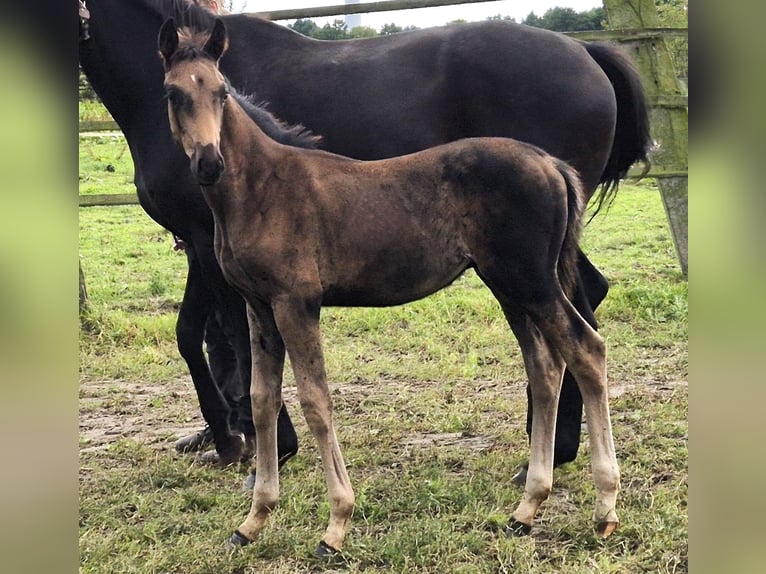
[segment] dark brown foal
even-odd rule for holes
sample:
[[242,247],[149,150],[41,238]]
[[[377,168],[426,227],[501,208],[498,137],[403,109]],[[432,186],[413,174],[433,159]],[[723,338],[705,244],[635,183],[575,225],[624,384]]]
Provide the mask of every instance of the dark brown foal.
[[341,550],[354,508],[354,496],[334,429],[319,327],[321,305],[387,306],[422,298],[450,284],[468,268],[474,268],[499,301],[522,350],[534,404],[529,472],[523,499],[514,512],[510,528],[514,532],[528,532],[538,508],[551,492],[554,436],[558,397],[565,365],[575,374],[586,408],[597,496],[595,516],[597,532],[606,537],[619,525],[615,507],[620,482],[608,411],[605,342],[576,311],[566,294],[571,288],[582,209],[582,189],[574,169],[533,146],[505,138],[467,139],[389,160],[362,162],[320,151],[290,147],[275,142],[249,117],[216,66],[227,45],[226,27],[218,19],[208,38],[180,37],[171,20],[161,30],[159,44],[165,67],[171,129],[191,161],[191,169],[215,218],[215,251],[226,278],[247,301],[253,363],[251,397],[257,444],[257,471],[251,511],[232,539],[244,544],[258,537],[277,502],[279,495],[276,434],[285,352],[290,354],[301,407],[318,444],[329,492],[330,521],[318,551],[323,554]]

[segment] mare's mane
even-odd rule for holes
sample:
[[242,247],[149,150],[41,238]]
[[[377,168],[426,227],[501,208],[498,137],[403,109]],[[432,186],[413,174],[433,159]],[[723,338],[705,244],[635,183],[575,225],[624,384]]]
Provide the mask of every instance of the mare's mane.
[[[315,134],[300,124],[290,125],[282,121],[267,110],[267,102],[256,103],[255,94],[246,95],[241,93],[224,78],[230,95],[267,136],[281,144],[296,147],[311,149],[318,148],[322,137]],[[192,61],[200,59],[210,59],[209,55],[204,51],[203,47],[209,35],[208,31],[184,27],[179,30],[179,44],[177,49],[172,55],[167,65],[171,66],[180,61]]]
[[211,29],[217,16],[209,10],[198,5],[188,0],[142,0],[146,6],[161,16],[165,20],[169,18],[173,18],[179,27],[187,27],[195,30],[202,31]]

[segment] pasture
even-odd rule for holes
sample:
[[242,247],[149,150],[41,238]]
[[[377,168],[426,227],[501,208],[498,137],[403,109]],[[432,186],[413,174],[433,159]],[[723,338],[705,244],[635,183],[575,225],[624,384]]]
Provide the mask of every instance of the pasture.
[[[423,301],[388,309],[323,309],[322,323],[328,373],[334,400],[338,434],[358,501],[343,556],[328,564],[311,556],[328,516],[324,481],[315,446],[300,413],[288,368],[284,393],[301,441],[299,453],[281,472],[281,501],[262,540],[230,554],[223,543],[250,508],[250,495],[240,489],[246,468],[215,469],[196,464],[193,456],[175,454],[174,438],[203,426],[188,373],[175,346],[174,323],[185,280],[185,256],[172,250],[172,239],[137,206],[80,209],[80,255],[91,301],[80,325],[80,572],[123,572],[244,573],[257,572],[591,572],[682,572],[688,570],[687,452],[687,284],[680,274],[659,194],[652,182],[623,186],[608,214],[601,214],[585,229],[583,248],[611,282],[611,291],[597,313],[609,350],[610,404],[623,485],[618,505],[622,526],[611,538],[600,542],[591,530],[593,493],[586,440],[576,461],[554,471],[554,491],[541,510],[531,537],[510,539],[503,530],[522,491],[508,480],[529,454],[524,429],[525,379],[519,351],[494,299],[472,273],[449,288]],[[122,138],[103,137],[80,139],[80,193],[132,192],[130,156]]]

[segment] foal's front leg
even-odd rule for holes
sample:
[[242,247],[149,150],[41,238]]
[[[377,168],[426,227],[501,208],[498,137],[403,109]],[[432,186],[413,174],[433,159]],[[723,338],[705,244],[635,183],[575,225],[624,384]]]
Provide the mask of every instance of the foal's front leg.
[[250,393],[254,425],[256,432],[256,474],[251,509],[248,516],[231,537],[230,542],[236,545],[244,545],[254,540],[264,528],[268,518],[278,502],[279,489],[277,445],[277,417],[282,405],[281,389],[285,354],[285,346],[274,321],[271,309],[261,302],[255,300],[248,304],[247,311],[251,339],[252,363],[252,373]]
[[320,298],[290,297],[279,301],[273,306],[277,325],[286,345],[294,371],[299,400],[307,423],[318,444],[328,489],[330,508],[330,518],[328,528],[316,551],[320,557],[341,551],[354,508],[355,499],[335,432],[332,419],[332,404],[327,384],[319,324]]

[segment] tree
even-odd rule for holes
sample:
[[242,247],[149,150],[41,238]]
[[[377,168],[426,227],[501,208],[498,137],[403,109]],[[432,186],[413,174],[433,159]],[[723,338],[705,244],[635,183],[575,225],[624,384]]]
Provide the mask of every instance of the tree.
[[603,29],[603,23],[606,17],[603,7],[594,8],[583,12],[577,12],[571,8],[554,7],[546,11],[541,18],[532,12],[521,22],[527,25],[562,32],[593,30]]
[[292,24],[288,24],[288,28],[292,29],[297,32],[309,37],[315,37],[315,35],[319,29],[318,25],[312,20],[308,19],[298,19]]
[[[661,24],[665,27],[688,28],[688,0],[656,0],[657,10]],[[667,44],[674,67],[677,75],[684,83],[688,83],[688,38],[667,38]]]
[[373,28],[366,26],[356,26],[350,30],[347,34],[347,38],[365,38],[374,37],[379,35],[377,31]]
[[336,19],[331,23],[326,23],[322,28],[318,29],[314,37],[323,40],[336,40],[348,38],[348,31],[346,23],[343,19]]

